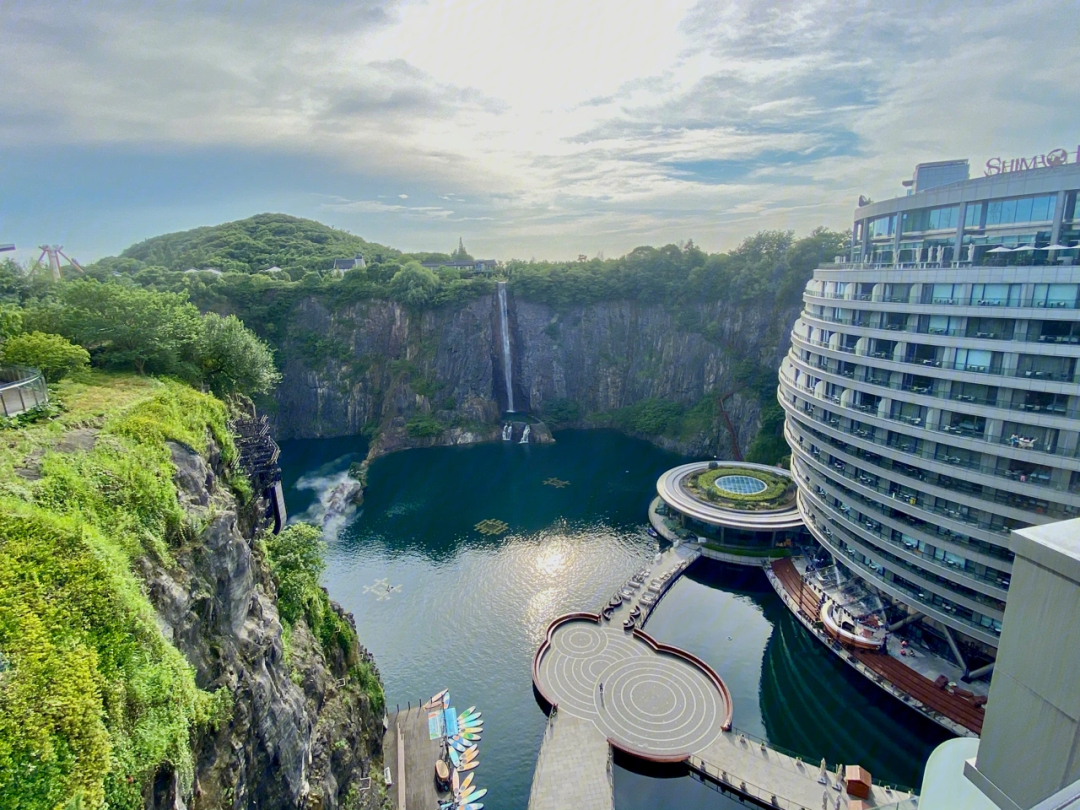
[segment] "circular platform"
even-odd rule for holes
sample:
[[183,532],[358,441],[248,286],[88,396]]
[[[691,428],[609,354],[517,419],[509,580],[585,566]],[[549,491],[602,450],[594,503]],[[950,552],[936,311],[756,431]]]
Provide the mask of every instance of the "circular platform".
[[730,724],[732,701],[725,685],[707,665],[681,650],[657,643],[639,630],[632,635],[609,625],[601,625],[590,614],[574,614],[554,621],[534,663],[534,679],[539,692],[562,713],[592,720],[616,747],[637,756],[658,761],[681,760],[711,744]]

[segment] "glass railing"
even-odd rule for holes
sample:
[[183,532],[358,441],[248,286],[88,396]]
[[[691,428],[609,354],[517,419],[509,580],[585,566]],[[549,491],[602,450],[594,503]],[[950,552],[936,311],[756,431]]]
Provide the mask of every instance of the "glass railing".
[[[944,601],[951,597],[955,599],[963,598],[979,605],[981,609],[994,611],[996,615],[990,618],[999,618],[1004,610],[1004,602],[967,589],[944,577],[905,562],[851,532],[838,518],[843,516],[817,494],[803,489],[800,494],[811,499],[818,509],[818,520],[813,524],[821,530],[826,522],[842,533],[841,542],[858,545],[857,551],[864,556],[876,557],[888,560],[890,566],[897,566],[899,572],[916,580],[925,590],[910,590],[901,583],[884,577],[884,566],[872,566],[865,563],[857,563],[861,569],[888,583],[905,591],[922,603],[931,606],[937,611],[949,613],[951,618],[988,633],[992,631],[975,620],[946,609],[947,605],[933,602],[931,591]],[[836,544],[836,536],[830,532],[827,536]],[[850,564],[856,562],[849,557],[845,563]],[[929,579],[927,573],[934,578]]]
[[[1043,501],[1011,491],[993,489],[977,491],[971,482],[954,479],[946,474],[915,468],[910,465],[890,459],[865,459],[865,451],[857,447],[839,447],[831,437],[808,427],[809,432],[818,440],[841,452],[856,456],[885,472],[926,483],[989,504],[1004,506],[1026,512],[1035,512],[1062,519],[1075,518],[1075,513],[1067,511],[1064,505],[1049,501]],[[856,439],[868,442],[925,460],[946,463],[951,456],[939,457],[923,448],[909,448],[902,444],[885,442],[871,431],[852,427],[845,428],[832,422],[836,420],[820,418],[804,412],[795,414],[796,419],[812,420],[835,432],[849,435]],[[1007,472],[993,467],[977,470],[986,475],[1020,483],[1021,474],[1031,479],[1032,474]],[[1038,484],[1031,482],[1033,486],[1050,486],[1050,476],[1045,473],[1037,473],[1040,480]],[[1054,488],[1054,492],[1061,492],[1061,488]]]
[[[1071,452],[1059,444],[1049,449],[1044,442],[1020,443],[1012,444],[1011,436],[980,435],[977,430],[940,424],[935,427],[928,426],[922,417],[905,415],[884,415],[876,413],[872,407],[853,405],[840,407],[847,409],[856,410],[869,416],[896,423],[907,429],[927,430],[933,432],[944,432],[950,435],[987,444],[1008,446],[1029,452],[1067,458],[1072,457],[1080,457],[1080,445]],[[816,396],[812,390],[802,386],[795,386],[781,370],[778,376],[784,383],[819,402],[823,400],[840,405],[840,398],[835,396],[820,398]],[[965,401],[958,397],[954,399],[941,397],[950,401]],[[1039,432],[1034,427],[1027,432]],[[834,429],[840,426],[829,423]],[[850,418],[849,414],[844,414],[845,418]]]
[[[959,574],[970,580],[981,582],[1003,591],[1007,590],[1012,575],[1003,571],[990,574],[982,574],[968,569],[961,564],[950,565],[943,560],[919,550],[916,544],[898,541],[891,537],[892,528],[885,527],[879,522],[860,513],[848,512],[839,509],[839,516],[847,522],[858,527],[860,532],[872,534],[877,539],[924,561],[940,576],[951,574]],[[910,568],[914,571],[931,570],[925,566],[914,566],[909,562],[897,557],[897,563]],[[832,510],[834,515],[838,510]]]
[[848,296],[844,294],[823,294],[804,291],[804,297],[828,300],[850,301],[854,303],[899,303],[920,306],[936,305],[947,306],[995,307],[1013,309],[1080,309],[1080,301],[1038,299],[1033,297],[1010,301],[1006,298],[981,298],[970,296],[947,297],[921,296],[917,298],[910,295],[905,297],[895,296]]
[[[1010,378],[1018,378],[1057,382],[1069,382],[1076,378],[1080,382],[1080,375],[1056,375],[1050,372],[1016,371],[1006,374],[999,367],[995,369],[966,363],[947,363],[931,359],[895,359],[881,353],[857,354],[853,347],[835,347],[820,341],[805,338],[792,333],[793,345],[804,345],[808,347],[818,347],[851,355],[900,363],[918,365],[922,370],[945,369],[973,372]],[[929,388],[903,385],[884,381],[868,375],[865,379],[854,377],[850,379],[896,390],[908,391],[922,395],[1006,409],[1037,412],[1045,410],[1048,414],[1073,418],[1080,417],[1080,409],[1068,409],[1058,406],[1044,408],[1025,404],[1003,404],[997,401],[982,400],[959,394],[944,395]],[[805,364],[810,363],[793,353],[792,358]],[[876,366],[858,366],[868,371],[876,371]],[[838,374],[822,366],[816,366],[827,373]],[[1007,389],[1017,391],[1025,389]]]

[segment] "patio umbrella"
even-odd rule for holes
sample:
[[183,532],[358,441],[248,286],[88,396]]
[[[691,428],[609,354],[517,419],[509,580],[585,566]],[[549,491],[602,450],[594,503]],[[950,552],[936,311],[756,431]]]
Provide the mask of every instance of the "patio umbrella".
[[1045,247],[1037,248],[1035,249],[1049,251],[1074,249],[1068,246],[1059,244],[1053,244]]
[[987,251],[987,253],[1008,253],[1013,251],[1011,249],[1003,246],[999,246],[994,248]]
[[1030,245],[1023,245],[1014,249],[1012,252],[1033,252],[1036,248]]

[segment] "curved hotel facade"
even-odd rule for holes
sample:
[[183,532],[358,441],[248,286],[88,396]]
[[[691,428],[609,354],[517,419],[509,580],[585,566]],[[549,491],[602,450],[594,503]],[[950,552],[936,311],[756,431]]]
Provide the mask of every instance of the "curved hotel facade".
[[804,309],[792,332],[790,352],[779,371],[779,399],[786,412],[786,431],[805,525],[835,560],[865,582],[891,606],[890,620],[920,620],[929,634],[957,657],[966,672],[995,657],[1012,572],[1010,530],[1080,516],[1080,268],[1076,264],[1080,222],[1075,215],[1080,166],[1070,165],[948,183],[903,197],[858,208],[850,256],[816,270],[804,293]]

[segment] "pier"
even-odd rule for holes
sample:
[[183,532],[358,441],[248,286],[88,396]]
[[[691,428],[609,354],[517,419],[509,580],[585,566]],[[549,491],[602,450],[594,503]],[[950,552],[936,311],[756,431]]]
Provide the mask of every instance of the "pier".
[[[820,807],[913,809],[917,803],[909,793],[874,784],[860,806],[850,797],[842,775],[823,772],[819,764],[806,763],[732,729],[733,702],[725,683],[708,664],[689,653],[653,639],[642,628],[657,602],[701,551],[680,544],[665,551],[643,579],[651,587],[629,588],[634,597],[622,599],[617,607],[610,602],[597,613],[583,612],[564,615],[552,621],[532,663],[534,687],[551,712],[534,777],[528,810],[555,810],[569,806],[591,810],[612,810],[610,755],[614,749],[647,762],[682,764],[698,778],[752,802],[788,810],[815,810]],[[636,607],[639,620],[626,627]]]
[[384,762],[394,783],[386,792],[396,810],[405,810],[409,808],[436,808],[441,798],[435,789],[434,774],[435,763],[443,754],[443,738],[429,739],[428,710],[422,709],[419,704],[389,714],[383,742]]

